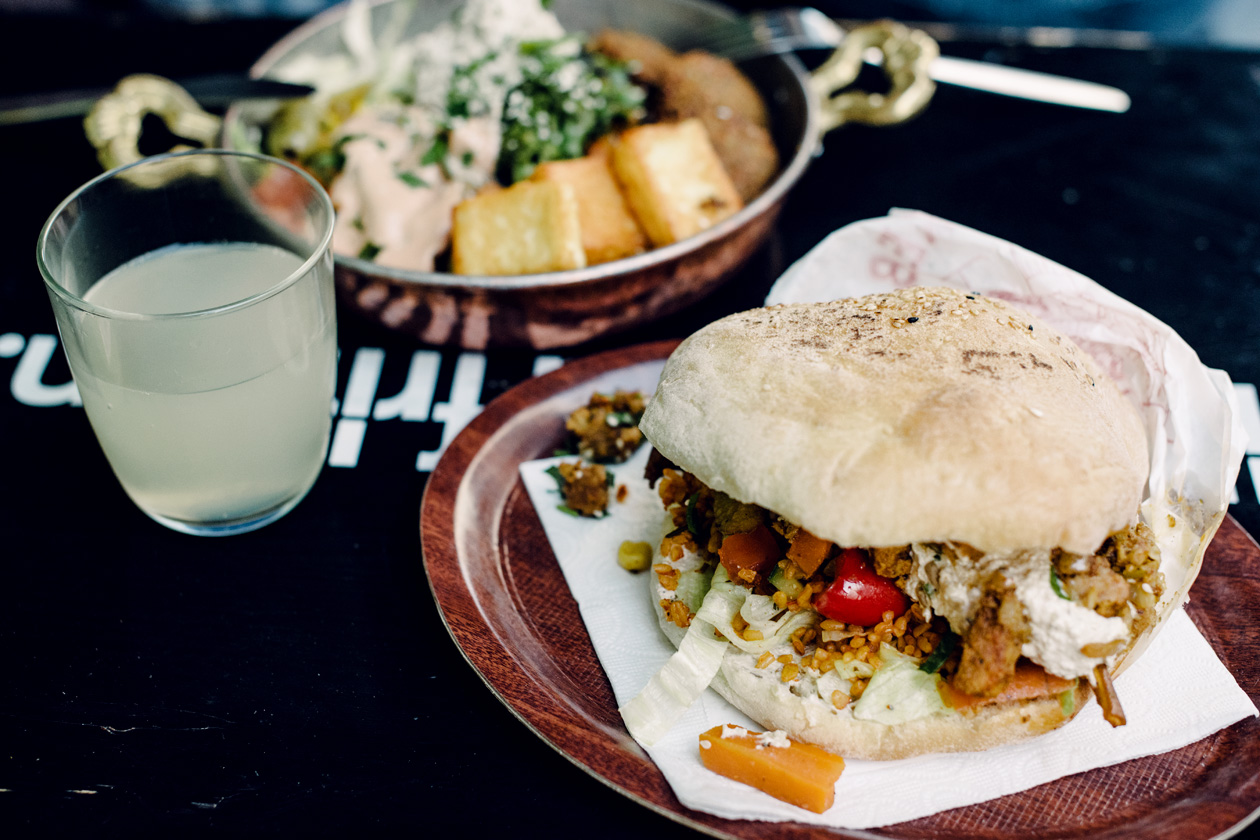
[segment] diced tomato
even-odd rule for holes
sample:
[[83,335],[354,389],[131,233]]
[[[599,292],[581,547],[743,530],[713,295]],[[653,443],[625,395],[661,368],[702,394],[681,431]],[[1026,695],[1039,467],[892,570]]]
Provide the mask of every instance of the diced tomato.
[[731,579],[735,581],[740,581],[739,572],[743,569],[750,569],[764,576],[783,554],[771,530],[763,524],[746,533],[730,534],[723,539],[718,551],[721,562]]
[[813,607],[825,617],[862,626],[871,626],[880,623],[884,612],[891,611],[896,616],[902,615],[909,608],[909,600],[893,581],[874,573],[864,551],[854,548],[842,549],[837,561],[837,574],[831,585],[813,600]]

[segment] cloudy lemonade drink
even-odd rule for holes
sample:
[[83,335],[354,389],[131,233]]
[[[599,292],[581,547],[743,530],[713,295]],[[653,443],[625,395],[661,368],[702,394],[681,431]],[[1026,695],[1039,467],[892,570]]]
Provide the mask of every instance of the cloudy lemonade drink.
[[[171,245],[125,262],[91,285],[82,298],[91,305],[130,314],[110,320],[108,334],[82,343],[77,354],[67,347],[87,415],[117,477],[139,507],[166,524],[230,522],[280,507],[291,507],[312,485],[321,468],[330,432],[330,406],[335,383],[335,317],[330,280],[283,282],[304,264],[300,256],[276,246],[250,243]],[[326,255],[307,270],[331,275],[331,259]],[[274,289],[279,290],[259,301],[239,303]]]

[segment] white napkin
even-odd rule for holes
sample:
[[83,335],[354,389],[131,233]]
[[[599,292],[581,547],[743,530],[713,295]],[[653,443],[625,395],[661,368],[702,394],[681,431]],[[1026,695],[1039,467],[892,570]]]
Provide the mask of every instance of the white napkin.
[[[1212,513],[1223,510],[1241,461],[1243,445],[1227,376],[1204,368],[1187,345],[1162,324],[1079,275],[1017,247],[924,214],[902,211],[840,230],[790,269],[771,292],[770,302],[841,297],[912,285],[948,285],[1008,298],[1068,333],[1105,364],[1131,396],[1143,404],[1149,432],[1159,429],[1161,445],[1152,447],[1152,487],[1159,493],[1195,490]],[[1144,655],[1115,680],[1129,723],[1113,730],[1093,703],[1067,726],[1034,740],[978,753],[932,755],[890,762],[849,761],[836,787],[836,804],[822,816],[799,809],[703,769],[698,756],[698,734],[721,723],[760,728],[712,691],[706,691],[672,730],[647,750],[684,806],[727,818],[794,821],[857,829],[903,822],[1010,794],[1068,775],[1182,747],[1258,712],[1185,614],[1177,608]],[[664,514],[656,495],[642,478],[646,447],[629,462],[611,469],[629,492],[604,520],[579,519],[560,511],[556,481],[544,472],[557,458],[522,464],[521,474],[620,706],[637,693],[675,650],[658,628],[650,597],[648,575],[625,572],[615,560],[624,539],[657,543]],[[1080,339],[1089,317],[1103,320],[1104,326]],[[654,382],[632,381],[621,385],[650,392]],[[640,366],[634,379],[653,378],[653,369]],[[889,796],[889,790],[916,790],[915,797]],[[1177,371],[1176,382],[1163,378],[1163,371]]]

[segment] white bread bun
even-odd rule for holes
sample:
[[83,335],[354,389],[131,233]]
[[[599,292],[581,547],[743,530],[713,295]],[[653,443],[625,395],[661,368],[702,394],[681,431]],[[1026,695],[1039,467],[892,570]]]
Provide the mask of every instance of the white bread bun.
[[873,547],[948,541],[965,543],[983,551],[1057,547],[1081,554],[1093,553],[1109,534],[1134,523],[1149,470],[1145,437],[1137,412],[1098,365],[1072,341],[1029,314],[997,300],[941,288],[914,288],[827,303],[782,305],[730,315],[694,333],[670,356],[640,428],[661,454],[715,490],[768,509],[839,545]]
[[[819,697],[795,693],[790,685],[781,682],[778,662],[763,670],[756,667],[757,657],[730,646],[710,687],[764,728],[784,730],[791,736],[818,745],[847,759],[892,760],[928,753],[978,751],[1040,735],[1066,724],[1089,702],[1092,695],[1088,682],[1082,679],[1076,688],[1073,711],[1065,716],[1059,697],[986,705],[973,712],[948,711],[893,725],[853,718],[852,707],[840,710]],[[677,648],[686,632],[666,618],[658,597],[652,597],[662,631]],[[659,596],[662,592],[654,585],[653,596]],[[657,574],[649,575],[655,584]]]

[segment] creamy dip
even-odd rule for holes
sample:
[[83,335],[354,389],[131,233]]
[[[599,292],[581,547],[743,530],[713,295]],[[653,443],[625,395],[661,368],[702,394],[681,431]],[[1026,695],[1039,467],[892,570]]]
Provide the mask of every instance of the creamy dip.
[[492,180],[501,145],[501,120],[508,92],[522,82],[520,43],[561,38],[565,32],[554,16],[534,0],[470,0],[448,21],[392,49],[390,64],[408,68],[404,73],[392,72],[394,89],[374,91],[360,109],[336,131],[345,165],[329,189],[338,213],[333,242],[333,251],[374,260],[378,265],[429,270],[449,242],[453,207]]
[[1130,629],[1122,617],[1102,617],[1093,610],[1059,596],[1051,584],[1051,558],[1049,550],[1029,550],[986,554],[977,560],[958,561],[959,555],[947,545],[942,551],[924,544],[913,544],[913,562],[908,585],[923,606],[947,619],[952,629],[961,635],[972,623],[983,594],[983,583],[999,571],[1014,588],[1030,626],[1030,639],[1021,649],[1022,655],[1040,664],[1049,672],[1065,678],[1089,676],[1096,665],[1106,661],[1106,657],[1090,657],[1080,652],[1085,645],[1106,643],[1128,638]]

